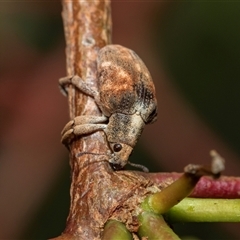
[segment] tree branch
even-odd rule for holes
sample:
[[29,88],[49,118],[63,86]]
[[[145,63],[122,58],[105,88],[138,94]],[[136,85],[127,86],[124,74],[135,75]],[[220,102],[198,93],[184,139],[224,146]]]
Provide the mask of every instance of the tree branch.
[[[137,212],[137,207],[144,197],[149,191],[148,186],[152,186],[152,183],[136,173],[125,171],[114,172],[108,162],[107,152],[109,151],[105,136],[102,131],[96,133],[78,138],[73,141],[69,147],[70,153],[70,162],[72,174],[72,180],[70,193],[71,197],[71,204],[66,226],[62,236],[55,239],[100,239],[101,233],[106,222],[109,218],[116,219],[126,224],[129,229],[137,230],[137,219],[131,209]],[[111,33],[111,26],[110,5],[109,1],[73,1],[63,0],[63,18],[66,42],[67,74],[68,76],[78,75],[83,79],[91,86],[97,90],[96,63],[96,59],[99,49],[110,43]],[[92,98],[85,95],[70,85],[68,91],[68,97],[70,113],[70,118],[81,115],[102,115]]]

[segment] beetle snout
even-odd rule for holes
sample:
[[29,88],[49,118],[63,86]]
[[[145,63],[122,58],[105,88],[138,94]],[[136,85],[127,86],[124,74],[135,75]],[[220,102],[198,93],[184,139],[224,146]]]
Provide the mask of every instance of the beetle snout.
[[110,164],[114,171],[115,170],[121,170],[123,167],[121,165],[112,163],[110,161]]

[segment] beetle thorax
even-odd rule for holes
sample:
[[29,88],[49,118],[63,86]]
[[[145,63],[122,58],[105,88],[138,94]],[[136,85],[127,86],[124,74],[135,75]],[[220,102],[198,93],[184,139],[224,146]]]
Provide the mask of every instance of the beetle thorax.
[[134,147],[144,128],[145,124],[140,115],[140,114],[137,113],[130,115],[118,113],[115,113],[110,116],[108,126],[107,124],[107,128],[105,131],[109,142],[122,143],[124,143],[132,147]]

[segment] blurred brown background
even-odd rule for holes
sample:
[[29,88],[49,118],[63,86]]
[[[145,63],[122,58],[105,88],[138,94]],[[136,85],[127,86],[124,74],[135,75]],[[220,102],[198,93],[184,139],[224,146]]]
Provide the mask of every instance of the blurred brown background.
[[[226,175],[240,175],[240,129],[239,125],[240,117],[239,107],[240,103],[239,85],[240,71],[240,14],[240,3],[235,2],[193,2],[135,1],[113,1],[113,43],[117,43],[133,49],[144,61],[152,74],[156,86],[159,106],[159,117],[155,124],[147,126],[131,160],[146,165],[152,171],[181,171],[187,163],[210,163],[209,150],[216,149],[227,161]],[[60,131],[68,119],[67,100],[60,93],[58,87],[58,78],[65,76],[65,47],[61,16],[61,3],[56,1],[20,1],[0,2],[0,167],[0,239],[44,239],[59,235],[63,229],[68,212],[70,175],[67,150],[60,144]],[[239,224],[179,224],[174,227],[181,236],[194,236],[199,239],[239,239]]]

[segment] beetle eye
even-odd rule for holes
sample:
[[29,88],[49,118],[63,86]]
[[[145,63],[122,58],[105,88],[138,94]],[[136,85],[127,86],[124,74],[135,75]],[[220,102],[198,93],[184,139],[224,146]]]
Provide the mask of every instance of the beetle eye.
[[122,145],[120,144],[114,144],[113,148],[114,152],[118,152],[121,151],[122,147]]

